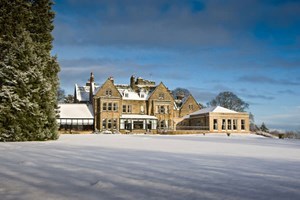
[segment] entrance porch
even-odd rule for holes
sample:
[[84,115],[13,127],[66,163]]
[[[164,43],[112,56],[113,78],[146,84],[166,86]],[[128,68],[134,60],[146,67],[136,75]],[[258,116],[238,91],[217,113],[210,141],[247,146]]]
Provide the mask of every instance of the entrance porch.
[[130,132],[139,133],[145,133],[156,132],[157,126],[157,118],[153,116],[147,115],[135,115],[125,114],[120,117],[120,131],[124,133]]

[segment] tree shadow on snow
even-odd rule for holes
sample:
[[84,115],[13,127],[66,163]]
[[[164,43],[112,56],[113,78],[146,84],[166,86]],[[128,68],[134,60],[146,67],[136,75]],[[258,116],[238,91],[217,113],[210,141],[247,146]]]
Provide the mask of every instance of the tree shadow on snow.
[[118,149],[89,146],[40,145],[36,148],[34,144],[32,146],[26,145],[22,148],[11,150],[0,156],[0,193],[1,199],[125,199],[181,199],[300,199],[300,179],[299,162],[276,160],[266,160],[253,158],[230,156],[211,156],[188,154],[181,154],[151,151],[141,151],[125,149]]

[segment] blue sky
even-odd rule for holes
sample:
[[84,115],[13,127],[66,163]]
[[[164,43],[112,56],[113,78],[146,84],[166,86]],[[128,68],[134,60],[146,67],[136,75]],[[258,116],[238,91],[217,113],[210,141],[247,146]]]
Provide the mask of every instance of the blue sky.
[[287,1],[279,0],[217,0],[126,0],[57,0],[53,8],[56,13],[55,22],[53,55],[57,55],[61,68],[60,77],[61,87],[68,93],[72,94],[75,83],[83,85],[89,77],[90,71],[94,72],[96,82],[101,84],[110,76],[114,77],[116,83],[128,83],[131,75],[139,76],[159,82],[161,81],[172,90],[178,87],[188,88],[198,101],[205,104],[222,91],[231,91],[250,104],[249,111],[255,115],[255,122],[259,125],[264,121],[269,128],[300,130],[300,1],[294,0]]

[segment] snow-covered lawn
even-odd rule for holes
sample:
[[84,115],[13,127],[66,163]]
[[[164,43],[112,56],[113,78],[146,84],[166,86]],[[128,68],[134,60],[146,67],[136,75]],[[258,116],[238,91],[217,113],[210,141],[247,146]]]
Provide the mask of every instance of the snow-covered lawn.
[[176,199],[180,200],[205,199],[300,199],[300,140],[288,140],[270,139],[252,135],[232,135],[228,138],[225,134],[217,135],[191,135],[171,136],[149,135],[90,135],[62,135],[58,141],[13,143],[0,143],[0,199],[24,199],[29,200],[42,199],[80,199],[84,200],[95,199],[122,199],[127,200]]

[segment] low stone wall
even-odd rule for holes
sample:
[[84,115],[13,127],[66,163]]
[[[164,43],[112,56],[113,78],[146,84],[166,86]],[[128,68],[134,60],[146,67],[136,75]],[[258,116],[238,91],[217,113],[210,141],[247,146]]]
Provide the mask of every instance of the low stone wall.
[[232,131],[216,132],[211,132],[207,130],[172,130],[174,131],[168,130],[170,131],[158,131],[158,134],[174,135],[189,134],[211,134],[209,133],[214,134],[227,134],[229,136],[232,134],[248,134],[251,132],[245,132],[247,131],[241,132]]
[[141,133],[148,134],[157,134],[157,130],[155,130],[147,131],[142,129],[140,130],[130,130],[132,131],[126,130],[120,130],[120,133],[125,134],[143,134]]
[[205,134],[210,132],[206,130],[172,130],[174,131],[170,130],[168,131],[158,131],[158,134],[176,135],[187,134]]

